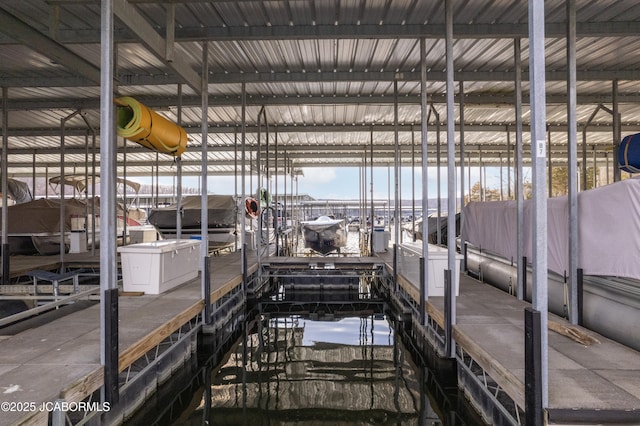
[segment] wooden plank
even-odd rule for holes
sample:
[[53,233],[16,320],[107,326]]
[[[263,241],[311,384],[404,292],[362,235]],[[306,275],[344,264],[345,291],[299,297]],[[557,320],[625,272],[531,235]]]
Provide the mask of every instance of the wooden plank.
[[221,286],[210,292],[210,298],[212,303],[222,298],[226,294],[242,283],[242,276],[240,275],[235,277]]
[[77,402],[81,401],[94,392],[104,384],[104,368],[100,364],[95,370],[61,390],[60,394],[60,398],[70,402]]
[[414,284],[401,274],[398,274],[398,282],[401,287],[415,302],[419,303],[420,299],[420,293],[418,288]]
[[426,309],[427,313],[440,327],[444,329],[445,322],[444,313],[438,309],[435,305],[428,301],[426,305]]
[[147,352],[155,347],[166,338],[187,322],[200,313],[204,307],[204,301],[200,300],[187,309],[182,312],[166,323],[153,330],[139,341],[122,352],[119,357],[119,371],[122,371],[128,367]]
[[496,362],[495,358],[474,341],[473,338],[465,334],[458,326],[453,325],[453,336],[456,341],[485,371],[490,376],[498,383],[520,408],[524,409],[524,384],[510,371],[501,364]]

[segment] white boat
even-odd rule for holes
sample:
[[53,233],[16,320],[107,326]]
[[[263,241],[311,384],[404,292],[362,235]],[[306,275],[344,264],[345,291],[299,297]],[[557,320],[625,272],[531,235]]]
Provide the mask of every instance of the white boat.
[[311,221],[301,221],[302,231],[305,243],[305,247],[309,248],[322,254],[327,254],[335,250],[340,251],[340,248],[346,246],[347,238],[344,221],[343,219],[333,219],[327,216],[321,216],[316,219]]

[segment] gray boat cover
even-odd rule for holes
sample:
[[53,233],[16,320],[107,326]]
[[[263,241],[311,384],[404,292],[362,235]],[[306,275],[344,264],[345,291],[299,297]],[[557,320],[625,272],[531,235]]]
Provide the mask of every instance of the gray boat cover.
[[11,198],[18,204],[19,204],[31,201],[33,198],[29,187],[27,183],[13,179],[7,178],[8,191],[7,195]]
[[[39,199],[25,203],[9,206],[8,211],[8,234],[36,234],[40,235],[45,234],[54,234],[60,232],[60,199]],[[90,212],[91,207],[85,201],[76,199],[65,199],[65,231],[70,231],[72,226],[71,217],[84,217],[87,208]],[[96,198],[96,211],[99,212],[99,199]]]
[[[222,228],[235,227],[236,221],[236,203],[233,195],[208,195],[208,216],[209,228]],[[200,227],[201,221],[201,196],[187,196],[183,198],[182,203],[183,214],[182,221],[182,225],[183,229],[195,228]],[[148,219],[149,223],[155,226],[159,229],[175,229],[176,225],[176,214],[177,204],[173,204],[169,206],[151,210]]]
[[[640,214],[640,179],[634,178],[578,193],[578,267],[583,269],[585,274],[592,275],[615,276],[640,279]],[[517,257],[517,209],[515,201],[498,201],[494,202],[471,202],[464,209],[463,234],[468,242],[475,246],[515,261]],[[548,199],[547,231],[548,235],[548,265],[549,269],[562,275],[568,268],[568,196]],[[524,255],[531,260],[532,252],[532,201],[524,200]]]

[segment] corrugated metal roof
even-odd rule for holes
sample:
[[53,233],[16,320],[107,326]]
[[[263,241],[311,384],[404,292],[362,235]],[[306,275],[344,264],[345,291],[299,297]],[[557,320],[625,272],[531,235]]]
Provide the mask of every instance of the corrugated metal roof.
[[[234,147],[241,139],[243,82],[246,92],[246,141],[252,151],[257,141],[257,119],[264,106],[272,140],[277,132],[279,147],[290,154],[296,166],[359,165],[373,138],[377,164],[392,162],[394,134],[394,79],[398,79],[398,105],[399,141],[407,151],[420,137],[420,37],[425,36],[427,63],[427,93],[440,117],[442,144],[446,139],[444,3],[413,0],[291,1],[266,0],[157,2],[129,0],[134,8],[160,37],[165,37],[167,9],[175,6],[175,58],[173,64],[154,52],[117,18],[117,94],[137,97],[171,120],[178,121],[178,104],[182,104],[181,119],[190,136],[189,149],[184,155],[185,173],[200,174],[201,98],[176,69],[201,73],[202,44],[208,45],[210,173],[233,173]],[[99,86],[88,78],[29,43],[19,42],[26,36],[16,21],[20,20],[65,48],[63,59],[81,59],[98,68],[100,61],[100,2],[96,0],[29,0],[1,3],[0,12],[17,23],[0,28],[0,84],[9,87],[9,174],[30,176],[35,149],[37,174],[54,173],[60,157],[53,151],[60,146],[60,120],[81,108],[92,126],[99,127]],[[514,77],[514,39],[520,39],[522,49],[525,143],[529,141],[527,2],[508,0],[454,0],[454,62],[457,92],[464,80],[465,102],[465,139],[472,162],[479,158],[497,164],[515,140]],[[599,103],[611,109],[613,80],[617,79],[623,132],[640,131],[640,98],[637,87],[640,76],[640,4],[634,0],[578,1],[577,14],[579,36],[577,46],[579,133]],[[554,152],[566,151],[566,43],[564,39],[566,8],[564,0],[545,1],[547,19],[546,62],[547,73],[547,116]],[[589,147],[595,146],[599,159],[609,154],[612,141],[612,116],[603,109],[595,116],[587,133]],[[83,168],[87,127],[78,116],[67,124],[65,142],[69,162]],[[156,156],[139,147],[127,145],[128,174],[148,174]],[[163,158],[160,167],[161,173],[175,173],[170,156]],[[430,115],[429,141],[436,141],[435,118]],[[183,100],[177,99],[180,84]]]

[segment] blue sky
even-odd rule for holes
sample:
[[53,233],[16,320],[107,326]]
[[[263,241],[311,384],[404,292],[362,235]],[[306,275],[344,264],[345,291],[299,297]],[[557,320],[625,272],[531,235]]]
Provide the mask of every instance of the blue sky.
[[[299,194],[307,194],[317,199],[359,199],[359,183],[360,169],[353,167],[315,167],[303,169],[304,175],[299,177],[298,190]],[[234,194],[234,176],[213,176],[208,179],[208,192],[218,194]],[[374,171],[374,199],[388,199],[388,169],[377,167]],[[408,200],[412,198],[412,171],[410,167],[403,167],[401,171],[401,198]],[[436,167],[429,167],[427,179],[429,192],[429,198],[437,198]],[[499,168],[487,167],[487,187],[500,189]],[[415,167],[415,199],[421,199],[422,183],[422,171],[420,167]],[[198,177],[184,177],[183,186],[199,188]],[[443,168],[441,176],[441,188],[442,198],[446,197],[447,170]],[[479,180],[478,168],[471,168],[471,185]],[[281,195],[284,189],[283,178],[278,176],[278,191]],[[160,184],[171,185],[173,180],[167,177],[160,177]],[[394,195],[394,171],[391,167],[391,199]],[[137,181],[151,184],[150,178],[131,178]],[[287,179],[287,192],[291,193],[290,180]],[[503,177],[506,192],[506,167]],[[254,175],[253,180],[253,189],[256,190],[256,179]],[[468,177],[465,172],[465,188],[468,184]],[[370,178],[370,170],[367,170],[367,183]],[[367,196],[369,196],[370,187],[368,182],[367,189]],[[248,194],[250,186],[247,181],[246,191]],[[275,181],[272,177],[272,189]]]

